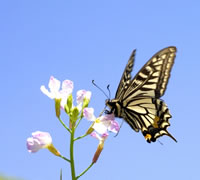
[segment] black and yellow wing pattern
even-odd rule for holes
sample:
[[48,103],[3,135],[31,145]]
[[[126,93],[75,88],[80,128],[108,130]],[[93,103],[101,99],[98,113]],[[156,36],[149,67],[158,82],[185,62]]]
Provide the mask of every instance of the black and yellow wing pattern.
[[116,117],[123,118],[136,132],[141,131],[148,143],[155,142],[157,138],[163,135],[167,135],[176,141],[176,139],[167,131],[167,127],[170,126],[169,119],[172,117],[166,104],[160,98],[164,93],[166,89],[170,75],[171,69],[173,65],[176,54],[176,47],[171,46],[163,49],[154,55],[141,69],[132,80],[131,78],[131,74],[134,62],[135,54],[135,49],[131,55],[123,73],[118,88],[116,92],[115,99],[107,100],[106,104],[111,108],[110,113],[114,113]]

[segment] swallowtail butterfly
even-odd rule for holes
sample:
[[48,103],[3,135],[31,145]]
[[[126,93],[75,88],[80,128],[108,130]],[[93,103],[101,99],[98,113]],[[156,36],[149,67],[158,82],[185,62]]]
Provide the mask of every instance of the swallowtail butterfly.
[[166,135],[170,137],[177,142],[175,138],[167,131],[167,127],[170,126],[169,119],[172,117],[167,106],[164,101],[159,98],[163,96],[166,89],[168,81],[170,76],[170,72],[173,65],[176,54],[176,47],[171,46],[163,49],[156,53],[142,68],[136,75],[132,80],[131,74],[133,67],[135,56],[136,49],[133,51],[130,57],[123,73],[114,99],[110,100],[111,99],[106,100],[106,104],[110,109],[109,113],[114,113],[115,117],[123,118],[131,127],[135,132],[141,131],[148,143],[155,142],[157,138],[161,136]]

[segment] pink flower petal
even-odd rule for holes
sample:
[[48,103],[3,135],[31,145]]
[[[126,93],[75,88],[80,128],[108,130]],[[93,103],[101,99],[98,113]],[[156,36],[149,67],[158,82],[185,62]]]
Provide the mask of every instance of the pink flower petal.
[[53,99],[55,98],[54,95],[47,90],[43,84],[40,88],[41,91],[50,98]]
[[119,131],[120,127],[117,121],[113,120],[112,122],[111,120],[111,123],[108,129],[108,130],[113,132],[114,133],[120,132]]
[[86,98],[90,100],[91,96],[91,92],[89,91],[83,90],[79,90],[77,93],[77,99],[76,97],[77,104],[83,103],[84,98]]
[[42,147],[39,141],[38,140],[31,137],[29,138],[27,138],[27,143],[26,143],[28,151],[29,152],[33,153],[39,151]]
[[95,138],[99,140],[100,142],[101,138],[96,132],[92,132],[90,135]]
[[106,133],[108,129],[107,125],[106,127],[104,123],[100,122],[98,123],[94,123],[93,128],[97,133],[102,134]]
[[102,121],[111,121],[115,119],[115,118],[114,114],[106,114],[105,116],[101,116],[100,119]]
[[105,140],[109,135],[107,131],[106,133],[102,134],[101,138],[103,138]]
[[46,95],[50,98],[53,99],[61,99],[61,108],[64,108],[65,103],[66,104],[68,96],[72,93],[73,89],[73,82],[69,80],[66,80],[62,82],[62,88],[60,91],[60,84],[61,84],[59,80],[58,80],[52,76],[51,75],[49,82],[49,87],[50,91],[48,90],[43,86],[40,87],[40,90]]
[[51,144],[52,144],[52,139],[49,133],[45,132],[37,131],[32,133],[32,137],[27,138],[27,148],[29,152],[36,152],[42,148],[46,148],[47,147]]
[[32,135],[33,138],[38,140],[40,143],[40,144],[45,146],[51,144],[52,143],[52,139],[49,133],[47,132],[35,131],[37,132],[33,132]]
[[93,127],[98,133],[102,134],[106,132],[108,131],[106,130],[113,132],[113,133],[117,133],[119,130],[119,126],[118,122],[113,119],[115,118],[113,114],[107,114],[107,115],[99,117],[100,122],[95,122],[95,125],[94,123]]
[[76,97],[77,104],[79,104],[83,102],[84,96],[86,92],[86,90],[81,90],[77,91],[77,99]]
[[83,110],[83,114],[85,118],[91,121],[94,121],[95,119],[94,113],[94,109],[92,108],[84,108]]
[[92,95],[91,91],[86,91],[86,93],[84,97],[85,98],[89,99],[90,101],[91,97],[91,93]]
[[51,92],[58,92],[60,88],[60,84],[61,84],[59,80],[58,80],[52,76],[51,76],[49,81],[49,85],[48,85]]
[[102,134],[101,136],[96,132],[92,132],[90,135],[98,140],[102,142],[106,140],[109,134],[107,132]]
[[71,94],[73,90],[74,86],[72,81],[68,80],[64,80],[62,83],[62,92],[65,92],[67,94]]

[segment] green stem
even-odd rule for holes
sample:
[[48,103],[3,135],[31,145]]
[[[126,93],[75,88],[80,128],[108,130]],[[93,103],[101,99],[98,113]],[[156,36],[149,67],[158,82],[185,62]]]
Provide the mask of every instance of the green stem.
[[61,119],[62,118],[58,117],[59,120],[63,126],[67,129],[70,134],[71,132],[71,131],[64,123]]
[[71,132],[70,147],[70,158],[71,170],[72,180],[76,180],[75,170],[74,161],[74,148],[73,150],[74,146],[74,137],[75,129],[73,126]]
[[65,160],[69,162],[70,163],[72,162],[67,158],[61,155],[58,157],[60,157]]
[[89,134],[85,134],[83,135],[78,137],[73,140],[75,141],[81,139],[87,136]]
[[[81,116],[79,119],[77,125],[76,123],[75,130],[77,128],[83,117]],[[81,113],[82,113],[82,112],[81,111]]]
[[92,167],[94,163],[92,162],[88,167],[88,168],[83,171],[80,175],[76,177],[76,180],[84,174]]

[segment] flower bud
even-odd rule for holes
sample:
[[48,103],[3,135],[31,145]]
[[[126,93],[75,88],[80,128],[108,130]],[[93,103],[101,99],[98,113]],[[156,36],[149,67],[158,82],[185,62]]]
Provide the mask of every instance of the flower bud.
[[91,99],[84,98],[83,103],[83,108],[84,108],[88,107],[90,100]]
[[79,109],[76,107],[74,107],[71,113],[70,118],[70,128],[74,127],[78,118],[79,114]]
[[58,117],[59,119],[60,115],[60,105],[61,99],[55,99],[55,105],[56,117]]
[[32,135],[32,137],[27,138],[27,147],[28,151],[32,153],[35,152],[36,152],[43,148],[47,148],[47,145],[48,147],[51,143],[52,145],[52,139],[49,133],[47,132],[35,131],[37,132],[33,132]]
[[40,150],[41,149],[46,148],[55,155],[58,156],[60,156],[61,155],[59,151],[54,147],[52,143],[52,139],[49,133],[47,132],[46,132],[37,131],[32,133],[32,137],[27,138],[27,148],[29,152],[34,153]]
[[69,109],[70,112],[72,107],[73,101],[73,99],[72,94],[70,94],[67,99],[67,105]]
[[95,153],[93,158],[92,163],[96,163],[103,149],[104,145],[104,143],[99,143],[98,147]]
[[67,104],[65,104],[64,107],[65,112],[68,114],[70,114],[70,112],[69,108]]
[[74,122],[78,119],[79,111],[77,107],[75,107],[74,109],[73,107],[71,118],[72,121]]

